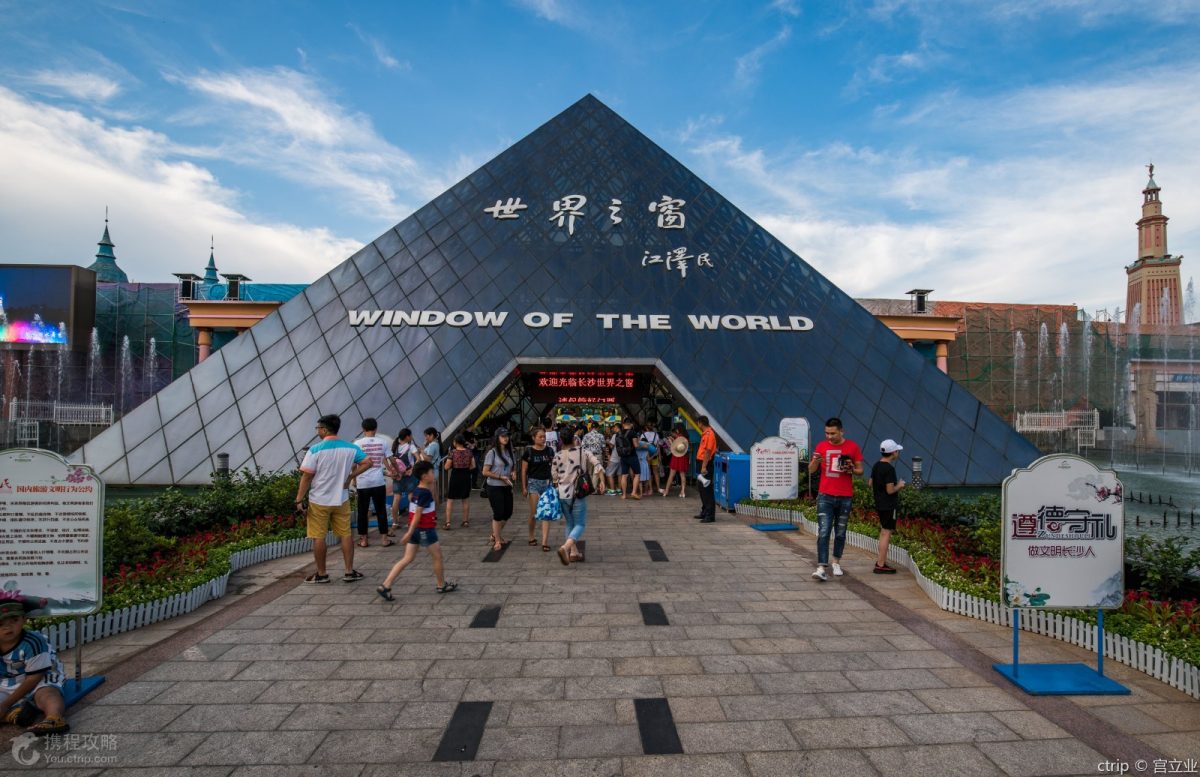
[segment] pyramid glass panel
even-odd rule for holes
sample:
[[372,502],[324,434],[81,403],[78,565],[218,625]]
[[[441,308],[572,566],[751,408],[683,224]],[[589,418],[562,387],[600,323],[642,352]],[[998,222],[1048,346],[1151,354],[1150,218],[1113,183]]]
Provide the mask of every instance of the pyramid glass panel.
[[[154,402],[138,408],[75,454],[117,482],[149,483],[167,471],[176,482],[207,482],[210,457],[230,452],[232,465],[291,470],[299,447],[310,444],[316,412],[375,415],[392,426],[460,428],[475,419],[518,370],[612,368],[626,363],[668,377],[688,413],[709,415],[724,446],[738,451],[777,431],[781,416],[808,417],[817,437],[824,418],[841,415],[848,435],[870,453],[884,437],[902,440],[907,454],[923,456],[930,483],[994,484],[1038,456],[1036,448],[725,198],[601,102],[586,96],[334,268],[230,346],[230,368],[220,350],[181,380],[194,382],[195,391],[163,390],[161,421]],[[203,428],[181,444],[195,450],[171,458],[178,466],[158,467],[161,443],[145,444],[153,429],[185,413],[173,428]],[[124,438],[139,438],[130,457]],[[359,418],[347,417],[343,429],[353,429]]]

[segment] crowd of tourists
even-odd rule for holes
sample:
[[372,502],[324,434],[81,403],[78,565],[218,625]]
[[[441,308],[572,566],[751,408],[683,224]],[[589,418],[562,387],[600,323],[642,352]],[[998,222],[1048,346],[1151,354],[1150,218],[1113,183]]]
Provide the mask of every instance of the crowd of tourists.
[[[618,425],[603,429],[599,423],[539,424],[528,431],[528,443],[517,452],[509,429],[501,425],[486,439],[472,429],[455,435],[446,448],[436,427],[423,430],[423,443],[416,442],[411,429],[404,428],[392,439],[379,434],[376,419],[363,419],[361,435],[351,443],[340,439],[341,419],[334,414],[320,417],[315,428],[320,441],[305,452],[296,499],[297,510],[306,513],[308,536],[313,539],[316,570],[304,582],[318,585],[331,580],[326,568],[326,536],[330,531],[339,541],[344,566],[343,581],[351,584],[365,577],[353,565],[355,542],[351,534],[350,490],[356,491],[357,547],[368,547],[371,512],[375,515],[382,546],[402,544],[405,552],[376,590],[381,597],[392,600],[391,586],[423,546],[430,554],[438,593],[454,591],[457,583],[446,580],[438,532],[454,530],[456,511],[462,528],[470,527],[471,500],[477,485],[491,510],[490,548],[498,554],[513,541],[504,537],[519,494],[527,513],[528,545],[549,554],[553,549],[564,566],[585,561],[580,542],[586,529],[588,497],[602,494],[636,502],[653,495],[670,496],[677,484],[679,498],[685,497],[692,461],[691,442],[682,424],[663,434],[651,424],[640,425],[627,418]],[[716,521],[711,468],[717,441],[706,417],[700,416],[701,438],[694,456],[702,512],[695,517],[706,524]],[[551,525],[562,521],[564,540],[555,550],[550,543]]]

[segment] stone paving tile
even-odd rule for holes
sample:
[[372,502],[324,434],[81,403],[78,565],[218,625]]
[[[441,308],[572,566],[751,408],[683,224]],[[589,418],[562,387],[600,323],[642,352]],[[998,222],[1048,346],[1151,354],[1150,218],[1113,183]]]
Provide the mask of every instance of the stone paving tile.
[[945,683],[924,669],[887,669],[867,671],[848,670],[843,673],[859,690],[906,690],[945,687]]
[[195,704],[170,722],[165,729],[169,731],[184,731],[197,732],[273,730],[295,709],[295,705],[289,704]]
[[854,750],[843,749],[839,750],[812,750],[796,753],[750,753],[745,756],[752,777],[794,777],[799,774],[808,777],[847,777],[847,775],[866,776],[878,774],[864,754]]
[[[400,639],[384,640],[376,636],[381,631],[390,631],[383,629],[365,629],[343,630],[335,628],[312,628],[310,629],[297,629],[288,633],[286,640],[278,640],[293,643],[336,644],[350,646],[370,642],[396,642]],[[269,633],[265,631],[259,633]]]
[[[534,648],[527,642],[507,643],[497,642],[487,644],[482,655],[483,660],[494,659],[524,659],[534,657],[547,659],[552,658],[564,659],[568,657],[572,646],[579,643],[555,642],[538,642]],[[602,653],[595,657],[604,657]]]
[[[566,680],[565,694],[567,699],[618,699],[663,697],[664,693],[663,688],[663,680],[657,677],[617,677],[593,677],[571,678]],[[667,680],[677,678],[663,678]]]
[[564,697],[564,682],[570,682],[560,678],[487,678],[468,680],[464,696],[465,700],[525,700],[560,699]]
[[[386,682],[372,682],[356,701],[363,702],[390,702],[394,703],[439,701],[454,702],[461,700],[468,684],[466,679],[390,679]],[[476,697],[471,700],[490,700],[486,697]],[[317,698],[310,701],[329,701]]]
[[1174,730],[1171,726],[1137,708],[1126,705],[1112,705],[1114,706],[1093,707],[1089,708],[1089,712],[1099,718],[1106,721],[1125,733],[1134,734],[1145,734],[1168,733]]
[[966,713],[939,713],[908,715],[895,715],[891,718],[895,724],[906,732],[912,741],[919,744],[936,744],[966,742],[999,741],[1017,740],[1022,738],[986,711]]
[[794,718],[825,717],[829,713],[813,694],[792,694],[774,693],[766,695],[720,696],[720,702],[727,720],[734,721],[765,720],[781,720]]
[[933,711],[942,712],[968,712],[978,710],[1015,710],[1026,709],[1026,705],[1005,691],[994,687],[935,689],[912,691],[916,696]]
[[[523,777],[621,777],[622,773],[621,759],[582,759],[549,761],[545,760],[529,761],[511,761],[497,762],[489,775],[471,771],[470,777]],[[462,777],[468,777],[468,772],[464,772]]]
[[221,656],[221,661],[255,661],[278,660],[298,660],[310,657],[316,648],[314,645],[301,643],[283,643],[279,644],[240,644],[231,646]]
[[238,681],[249,680],[266,680],[273,681],[280,680],[321,679],[332,677],[334,672],[342,665],[342,661],[304,661],[260,661],[249,664],[233,678]]
[[558,729],[554,727],[505,726],[500,727],[489,727],[484,731],[476,759],[501,761],[531,759],[553,759],[558,751]]
[[771,655],[704,655],[699,657],[699,661],[705,673],[714,674],[753,673],[783,673],[792,672],[791,667],[782,656]]
[[709,753],[739,753],[776,750],[794,750],[798,746],[785,724],[778,720],[707,723],[692,723],[678,724],[677,728],[685,752],[690,754]]
[[615,659],[613,663],[614,674],[621,676],[661,675],[690,674],[703,674],[704,668],[698,658],[690,656],[678,657],[640,657]]
[[237,629],[227,628],[216,632],[204,640],[199,644],[272,644],[290,642],[294,632],[286,630],[271,630]]
[[565,659],[543,658],[531,658],[525,662],[520,675],[526,677],[534,678],[557,677],[603,676],[611,676],[613,672],[613,662],[602,658],[571,658]]
[[387,661],[365,660],[349,660],[340,662],[328,677],[334,679],[376,679],[396,677],[415,678],[432,675],[427,672],[436,662],[432,659],[399,658]]
[[188,765],[300,764],[305,762],[326,736],[325,731],[290,731],[252,732],[218,732],[212,734],[189,754],[183,763]]
[[[624,777],[748,777],[751,773],[746,764],[746,760],[741,754],[726,754],[700,755],[662,755],[627,757],[622,760]],[[791,772],[788,777],[794,777],[798,772]]]
[[649,641],[633,641],[608,642],[539,643],[539,654],[541,644],[565,644],[569,646],[569,657],[574,658],[615,658],[635,656],[648,656],[655,655]]
[[212,704],[245,703],[253,702],[262,694],[271,688],[272,683],[265,681],[216,681],[210,682],[189,681],[175,683],[153,699],[155,704]]
[[694,722],[719,722],[727,719],[719,697],[676,697],[668,699],[673,718],[676,724]]
[[370,683],[365,680],[280,680],[273,683],[255,700],[261,702],[290,703],[335,702],[352,702],[358,699]]
[[156,732],[158,733],[124,733],[117,736],[117,747],[114,753],[116,760],[114,766],[122,768],[170,767],[179,763],[209,735],[200,733]]
[[609,629],[605,627],[569,627],[565,628],[531,628],[529,639],[536,642],[546,641],[551,642],[603,642],[609,640]]
[[[516,677],[521,676],[522,661],[509,658],[504,659],[441,659],[430,662],[424,676],[428,678],[457,678],[462,679],[504,677]],[[421,672],[409,672],[399,669],[396,674],[406,677],[421,676]],[[393,675],[393,668],[390,663],[386,671],[388,675]],[[380,667],[376,667],[376,675]]]
[[140,679],[147,681],[157,681],[228,680],[232,678],[249,665],[250,661],[221,661],[205,662],[183,661],[168,661],[157,666],[143,674]]
[[[189,647],[173,659],[179,661],[216,661],[235,646],[229,644],[211,643],[213,644],[201,643]],[[91,674],[85,667],[84,674]]]
[[406,730],[343,731],[333,732],[326,736],[309,759],[312,764],[389,764],[393,774],[400,773],[408,774],[408,763],[398,770],[396,763],[401,762],[427,762],[431,760],[443,733],[443,729],[410,729]]
[[560,729],[558,752],[561,758],[592,758],[642,754],[642,745],[637,725],[589,725],[587,726],[565,726]]
[[1176,730],[1193,730],[1200,729],[1200,705],[1193,701],[1188,704],[1138,704],[1136,709],[1157,720],[1166,724]]
[[833,717],[849,717],[878,715],[881,710],[886,710],[890,715],[927,712],[932,711],[913,693],[920,693],[906,690],[891,691],[859,692],[825,693],[819,695],[819,699]]
[[861,656],[849,653],[841,652],[839,653],[806,653],[782,656],[784,660],[796,671],[836,671],[860,669],[864,669],[864,662]]
[[[577,700],[518,701],[511,703],[506,719],[499,722],[509,726],[563,726],[608,725],[616,723],[615,705],[612,700],[603,699]],[[497,717],[494,709],[490,721]]]
[[311,764],[290,764],[286,765],[259,765],[239,767],[230,773],[230,777],[362,777],[365,767],[360,764],[319,765]]
[[725,675],[686,675],[668,676],[661,678],[667,696],[706,696],[752,694],[758,693],[758,687],[751,676],[743,674],[729,674]]
[[715,655],[731,655],[737,652],[729,640],[711,639],[683,639],[675,640],[664,634],[660,637],[651,635],[651,644],[654,655],[665,656]]
[[865,748],[911,744],[909,737],[887,717],[822,718],[807,717],[787,721],[787,725],[803,748]]
[[890,777],[929,777],[933,775],[954,775],[958,777],[970,777],[1001,776],[1006,774],[973,745],[958,744],[954,745],[928,745],[901,747],[890,747],[869,749],[862,751],[879,772]]
[[[331,731],[351,729],[368,729],[375,730],[391,728],[403,705],[383,703],[330,704],[325,703],[307,703],[290,706],[289,714],[277,724],[280,730]],[[426,726],[435,726],[437,721],[429,721]],[[447,722],[450,715],[446,715]]]
[[[940,667],[929,669],[930,673],[942,680],[949,687],[965,688],[970,687],[992,687],[988,679],[969,669],[962,667]],[[913,654],[921,655],[920,651]]]
[[114,705],[96,705],[88,706],[70,714],[69,719],[73,730],[77,733],[90,732],[98,733],[153,732],[161,730],[177,717],[187,711],[187,705],[154,705],[140,704]]
[[754,678],[762,693],[809,693],[839,691],[855,691],[856,687],[840,672],[781,672],[783,673],[755,674]]
[[1106,760],[1101,754],[1075,739],[1048,740],[1013,742],[983,742],[976,746],[1011,777],[1041,777],[1051,775],[1095,774],[1099,764]]

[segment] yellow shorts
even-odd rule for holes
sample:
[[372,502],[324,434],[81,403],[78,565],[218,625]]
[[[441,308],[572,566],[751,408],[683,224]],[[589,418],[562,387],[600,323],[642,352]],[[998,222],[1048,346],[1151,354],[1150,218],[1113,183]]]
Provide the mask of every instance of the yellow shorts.
[[327,506],[310,503],[307,512],[307,537],[314,539],[323,539],[330,530],[338,537],[350,537],[350,510],[349,501],[337,506]]

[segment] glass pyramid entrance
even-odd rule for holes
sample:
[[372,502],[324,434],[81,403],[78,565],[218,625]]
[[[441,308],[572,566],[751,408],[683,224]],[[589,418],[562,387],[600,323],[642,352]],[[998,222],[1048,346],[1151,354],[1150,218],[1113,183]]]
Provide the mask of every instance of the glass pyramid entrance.
[[1038,456],[1036,448],[760,226],[601,102],[588,95],[375,240],[76,452],[111,484],[207,483],[217,454],[228,453],[231,467],[293,468],[300,450],[314,442],[314,421],[322,413],[339,413],[348,432],[364,416],[378,417],[381,431],[432,426],[451,431],[519,364],[543,360],[612,364],[626,359],[663,364],[699,412],[709,414],[725,446],[738,451],[777,431],[780,418],[805,416],[818,433],[825,417],[838,415],[869,457],[882,438],[901,439],[907,455],[923,456],[929,483],[994,484]]

